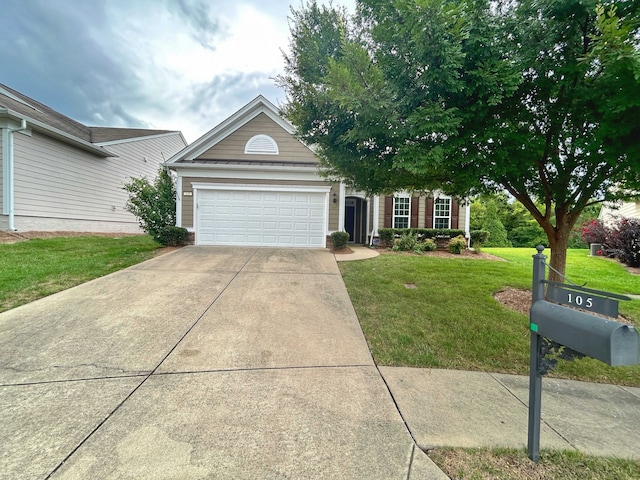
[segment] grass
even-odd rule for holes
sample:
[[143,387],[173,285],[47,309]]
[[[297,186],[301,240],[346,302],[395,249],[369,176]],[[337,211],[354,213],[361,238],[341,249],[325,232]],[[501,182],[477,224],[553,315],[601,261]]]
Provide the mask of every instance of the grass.
[[429,457],[451,478],[462,480],[509,480],[513,479],[526,480],[619,480],[640,479],[640,463],[632,460],[590,456],[573,451],[542,451],[540,460],[537,464],[530,461],[524,450],[508,449],[478,449],[438,448],[429,452]]
[[159,245],[145,235],[114,238],[98,236],[76,237],[58,237],[43,239],[36,239],[10,244],[0,244],[0,312],[7,310],[90,280],[113,272],[151,258]]
[[[450,258],[433,256],[385,255],[363,262],[342,262],[339,267],[374,357],[380,365],[443,368],[500,372],[527,375],[529,367],[529,332],[527,316],[504,307],[493,298],[493,293],[505,287],[531,289],[532,249],[486,249],[482,251],[503,257],[505,262],[464,257]],[[615,262],[599,257],[589,257],[586,250],[569,251],[567,273],[574,282],[589,281],[589,287],[621,293],[640,294],[640,281]],[[592,359],[582,359],[573,362],[561,361],[551,376],[598,382],[640,386],[640,366],[612,367]],[[634,321],[640,320],[640,300],[621,303],[621,312]],[[417,288],[407,288],[405,284],[413,284]]]

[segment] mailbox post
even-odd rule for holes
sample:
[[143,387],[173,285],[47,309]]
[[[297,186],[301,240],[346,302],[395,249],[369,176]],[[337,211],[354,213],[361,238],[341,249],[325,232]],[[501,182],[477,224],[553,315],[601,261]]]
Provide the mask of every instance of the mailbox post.
[[546,256],[542,253],[545,247],[537,246],[537,254],[533,258],[532,305],[530,311],[530,372],[529,395],[528,457],[538,463],[540,456],[539,442],[540,434],[542,377],[552,367],[543,361],[549,345],[563,347],[565,351],[565,358],[574,358],[578,356],[587,356],[598,359],[613,366],[638,364],[639,358],[638,332],[633,326],[613,321],[618,313],[617,299],[629,301],[629,297],[572,285],[559,284],[545,280],[546,270]]
[[[530,371],[529,394],[528,439],[528,455],[530,459],[537,463],[540,457],[539,448],[541,409],[542,376],[540,365],[542,357],[541,351],[542,343],[542,337],[538,333],[536,329],[531,328],[530,337]],[[537,248],[537,254],[533,256],[533,273],[532,296],[532,305],[539,301],[544,300],[545,296],[544,291],[544,283],[546,271],[546,265],[545,261],[547,257],[542,253],[544,249],[540,245]],[[530,326],[533,321],[530,316]]]

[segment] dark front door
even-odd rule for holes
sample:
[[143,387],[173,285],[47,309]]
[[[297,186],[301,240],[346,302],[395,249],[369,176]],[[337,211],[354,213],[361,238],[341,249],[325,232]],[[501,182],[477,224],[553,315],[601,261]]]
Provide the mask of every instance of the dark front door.
[[360,244],[365,243],[367,238],[366,225],[366,201],[360,198],[354,197],[347,197],[345,200],[345,231],[349,233],[349,242]]

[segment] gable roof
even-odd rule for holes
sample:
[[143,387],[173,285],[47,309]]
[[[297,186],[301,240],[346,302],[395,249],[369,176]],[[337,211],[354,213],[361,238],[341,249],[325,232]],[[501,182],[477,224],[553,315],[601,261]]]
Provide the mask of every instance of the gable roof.
[[195,159],[210,148],[224,139],[261,114],[264,114],[290,134],[294,133],[294,127],[279,115],[277,108],[263,96],[260,95],[222,122],[188,146],[169,159],[166,164],[176,163],[185,160],[190,161]]
[[19,121],[23,119],[27,120],[29,127],[85,150],[104,157],[115,156],[100,144],[163,134],[182,134],[178,131],[125,128],[97,127],[89,127],[5,85],[0,83],[0,115]]
[[156,130],[132,128],[102,127],[90,127],[92,143],[101,144],[117,142],[123,140],[128,140],[161,135],[179,133],[179,132],[168,130]]

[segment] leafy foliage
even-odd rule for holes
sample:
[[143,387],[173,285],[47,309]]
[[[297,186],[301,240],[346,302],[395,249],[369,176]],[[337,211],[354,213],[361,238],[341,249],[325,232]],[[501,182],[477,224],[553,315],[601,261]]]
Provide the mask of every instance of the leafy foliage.
[[188,230],[184,228],[175,226],[169,226],[160,228],[154,237],[157,242],[167,246],[177,246],[186,244],[188,237]]
[[640,267],[640,219],[632,218],[621,218],[614,226],[609,229],[606,239],[606,248],[610,249],[618,260],[622,263],[632,267]]
[[467,248],[467,244],[466,239],[462,236],[457,236],[449,241],[448,248],[451,253],[457,254],[461,254],[461,252]]
[[444,229],[422,228],[410,228],[406,229],[394,228],[381,228],[377,231],[382,242],[388,240],[393,244],[393,239],[397,236],[401,236],[407,234],[413,234],[417,235],[418,240],[423,240],[428,238],[447,237],[454,237],[460,235],[464,235],[465,231],[458,229]]
[[604,244],[606,241],[608,233],[607,228],[601,220],[594,219],[582,225],[582,235],[585,242],[589,244],[593,243],[600,244]]
[[430,238],[427,238],[418,244],[416,248],[419,252],[428,252],[435,251],[437,247],[437,246],[434,240]]
[[601,7],[596,0],[524,0],[494,3],[489,0],[424,0],[419,2],[358,0],[358,15],[351,20],[343,10],[319,6],[315,0],[292,12],[290,50],[285,57],[285,74],[277,79],[289,96],[282,112],[296,125],[301,138],[317,147],[325,173],[371,193],[436,189],[459,196],[504,188],[521,203],[543,230],[552,249],[551,264],[561,272],[565,270],[566,250],[572,229],[587,206],[640,188],[640,95],[640,3],[618,0]]
[[392,250],[397,251],[411,251],[415,249],[418,243],[417,235],[414,233],[405,233],[399,238],[395,239],[394,246],[393,244]]
[[593,220],[583,225],[582,234],[585,242],[590,243],[602,244],[604,252],[609,256],[614,257],[622,263],[632,267],[640,267],[640,218],[620,218],[610,226],[605,225],[601,220]]
[[132,178],[130,182],[124,185],[123,189],[129,193],[129,198],[125,206],[126,210],[135,215],[139,222],[141,228],[157,242],[166,245],[180,238],[186,239],[186,231],[179,233],[173,229],[176,223],[176,193],[173,180],[167,170],[161,167],[153,184],[146,178]]
[[349,233],[347,232],[336,231],[331,234],[331,240],[333,249],[339,250],[347,247],[348,242],[349,238]]
[[485,220],[483,224],[482,229],[489,232],[488,239],[483,245],[489,247],[508,247],[512,246],[507,237],[507,232],[505,228],[497,214],[497,209],[495,203],[488,202]]
[[485,230],[471,230],[470,233],[471,246],[476,247],[480,247],[485,244],[489,236],[489,232]]

